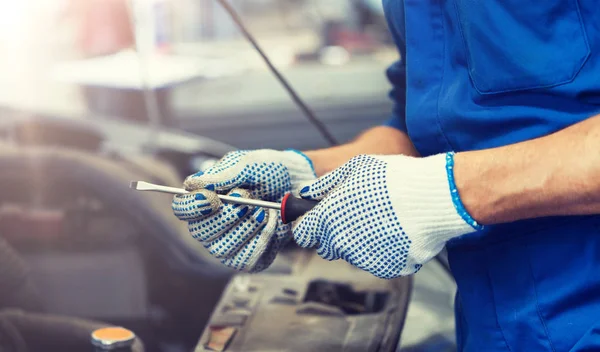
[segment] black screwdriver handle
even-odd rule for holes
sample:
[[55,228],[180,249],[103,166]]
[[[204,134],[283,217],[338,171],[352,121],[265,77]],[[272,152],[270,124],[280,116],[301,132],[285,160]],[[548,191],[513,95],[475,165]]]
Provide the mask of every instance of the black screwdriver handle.
[[281,219],[285,225],[286,224],[291,223],[315,207],[319,202],[317,201],[297,198],[288,193],[283,197],[281,204]]

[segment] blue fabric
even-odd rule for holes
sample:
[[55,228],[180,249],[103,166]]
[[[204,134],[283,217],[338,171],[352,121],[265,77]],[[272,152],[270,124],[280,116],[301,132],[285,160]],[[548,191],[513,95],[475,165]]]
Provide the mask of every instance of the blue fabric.
[[[546,135],[581,121],[600,112],[600,7],[597,0],[556,0],[534,1],[504,0],[382,0],[389,26],[403,58],[387,71],[394,88],[390,94],[395,103],[393,114],[386,124],[407,132],[419,152],[424,156],[445,152],[484,149],[510,144]],[[457,309],[457,332],[460,351],[600,351],[600,248],[599,217],[592,216],[537,219],[490,227],[472,236],[468,235],[452,241],[448,247],[451,266],[458,284]]]

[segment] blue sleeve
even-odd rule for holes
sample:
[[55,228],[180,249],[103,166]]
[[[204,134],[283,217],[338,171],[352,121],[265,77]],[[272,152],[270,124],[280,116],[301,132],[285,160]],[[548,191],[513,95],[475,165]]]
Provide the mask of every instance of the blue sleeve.
[[406,90],[406,66],[404,58],[406,53],[404,35],[404,10],[402,1],[387,0],[383,0],[384,9],[388,26],[400,55],[400,59],[391,65],[386,72],[387,77],[392,86],[389,96],[392,100],[394,104],[390,118],[383,125],[388,126],[407,132],[407,128],[405,118]]
[[405,117],[405,104],[406,98],[405,81],[405,66],[401,59],[389,67],[386,72],[388,79],[392,85],[392,88],[389,94],[394,103],[391,116],[384,124],[384,125],[396,128],[405,132],[407,132]]

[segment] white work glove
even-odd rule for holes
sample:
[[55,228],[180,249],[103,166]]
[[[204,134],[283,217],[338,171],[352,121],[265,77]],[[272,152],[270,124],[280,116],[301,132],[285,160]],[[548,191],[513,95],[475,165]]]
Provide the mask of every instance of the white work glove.
[[243,205],[225,204],[220,201],[216,192],[236,197],[252,198],[275,202],[279,202],[288,191],[298,195],[299,185],[316,178],[310,159],[300,152],[295,151],[256,150],[231,152],[204,173],[200,172],[190,176],[184,182],[185,189],[193,193],[174,197],[172,207],[175,215],[180,219],[188,222],[188,227],[191,235],[200,242],[225,265],[241,271],[255,272],[263,270],[270,265],[280,248],[291,238],[290,225],[283,224],[278,210]]
[[481,229],[480,225],[473,220],[463,207],[453,180],[453,153],[447,153],[424,158],[415,158],[404,156],[357,156],[341,167],[313,182],[301,190],[301,197],[322,201],[296,223],[292,232],[299,246],[316,248],[319,255],[328,260],[342,259],[381,278],[389,279],[416,273],[422,265],[438,254],[449,239]]

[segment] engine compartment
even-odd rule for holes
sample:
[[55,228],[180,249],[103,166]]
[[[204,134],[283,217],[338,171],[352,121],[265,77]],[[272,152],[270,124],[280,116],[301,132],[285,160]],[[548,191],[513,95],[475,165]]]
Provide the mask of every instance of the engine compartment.
[[215,309],[195,351],[262,351],[266,350],[281,351],[395,351],[404,325],[412,287],[412,277],[407,277],[390,280],[381,280],[342,261],[327,262],[313,252],[298,249],[287,256],[287,271],[281,269],[284,265],[280,264],[278,269],[255,275],[239,274],[232,279]]
[[[159,178],[165,183],[181,181],[149,174],[120,160],[81,152],[50,148],[2,148],[0,159],[0,235],[18,254],[26,267],[27,276],[39,294],[34,305],[43,313],[91,319],[126,327],[136,332],[146,344],[148,351],[181,350],[191,349],[232,273],[218,266],[187,234],[187,228],[170,214],[170,197],[162,195],[141,196],[127,189],[129,180]],[[195,309],[188,308],[198,297],[204,302]]]

